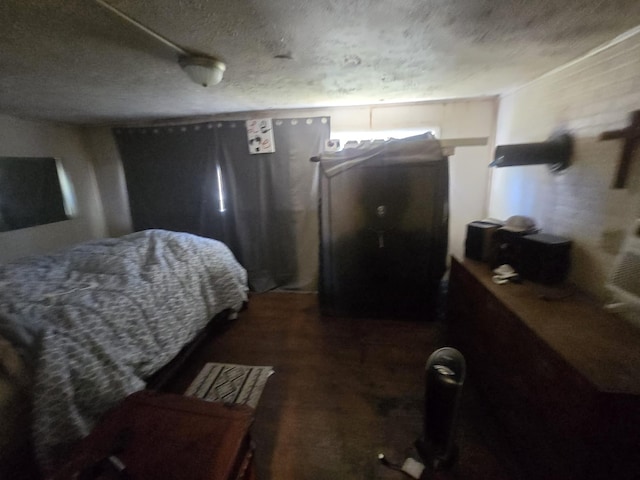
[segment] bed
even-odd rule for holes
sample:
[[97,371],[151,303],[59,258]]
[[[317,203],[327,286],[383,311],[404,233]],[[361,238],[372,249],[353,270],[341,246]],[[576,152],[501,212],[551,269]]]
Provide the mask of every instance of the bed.
[[25,399],[29,398],[31,437],[38,462],[45,470],[73,443],[88,433],[100,415],[131,393],[145,388],[146,381],[166,365],[214,319],[226,312],[237,312],[247,300],[247,273],[223,243],[189,234],[157,230],[146,230],[121,237],[86,242],[52,254],[30,257],[0,266],[0,407],[4,443],[14,446],[24,432],[11,432],[24,427],[16,410],[25,410]]

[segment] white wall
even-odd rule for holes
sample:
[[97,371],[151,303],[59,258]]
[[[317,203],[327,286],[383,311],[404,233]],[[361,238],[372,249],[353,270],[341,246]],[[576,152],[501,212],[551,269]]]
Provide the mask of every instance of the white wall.
[[82,138],[78,128],[42,122],[28,121],[5,115],[0,115],[0,156],[13,156],[17,157],[30,156],[55,157],[60,159],[74,189],[78,211],[76,216],[70,220],[7,232],[0,233],[0,264],[27,255],[47,252],[85,240],[105,236],[105,226],[100,199],[90,158],[82,143]]
[[83,132],[87,148],[93,153],[93,161],[98,188],[102,201],[106,226],[109,236],[120,236],[132,232],[132,224],[124,171],[114,139],[110,129],[106,128],[92,128],[84,128]]
[[[213,119],[233,119],[240,120],[252,117],[286,118],[330,115],[332,131],[353,131],[384,130],[438,127],[442,138],[488,137],[488,145],[480,147],[460,147],[450,159],[450,252],[462,256],[467,223],[486,217],[490,155],[492,151],[497,104],[495,97],[419,103],[412,104],[268,111],[237,113],[217,116]],[[88,143],[96,160],[96,172],[102,195],[109,234],[116,235],[131,232],[131,226],[123,174],[117,150],[109,129],[105,128],[86,128]]]
[[640,35],[636,34],[542,77],[501,98],[498,117],[496,144],[505,144],[545,141],[555,128],[567,128],[575,137],[575,150],[570,168],[560,175],[551,175],[544,166],[514,167],[495,169],[490,196],[489,216],[503,219],[516,214],[531,215],[545,232],[564,236],[573,240],[571,280],[601,299],[607,297],[603,285],[631,221],[640,214],[640,160],[637,150],[625,190],[610,189],[623,145],[621,141],[599,141],[598,136],[604,131],[619,129],[628,125],[630,112],[640,108]]

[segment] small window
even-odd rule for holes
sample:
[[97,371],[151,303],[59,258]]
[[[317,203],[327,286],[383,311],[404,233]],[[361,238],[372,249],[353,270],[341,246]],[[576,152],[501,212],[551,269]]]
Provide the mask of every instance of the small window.
[[[71,187],[58,161],[54,158],[30,157],[26,158],[10,157],[0,157],[0,232],[15,230],[69,219],[74,212],[72,197],[70,191]],[[63,190],[67,190],[67,202]]]

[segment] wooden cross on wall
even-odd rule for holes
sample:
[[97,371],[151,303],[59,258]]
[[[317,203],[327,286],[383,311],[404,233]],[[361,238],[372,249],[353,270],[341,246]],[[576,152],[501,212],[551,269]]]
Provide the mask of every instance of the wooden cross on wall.
[[598,139],[602,140],[623,139],[625,140],[622,154],[620,160],[615,180],[612,187],[617,189],[624,188],[628,172],[634,152],[640,144],[640,109],[631,113],[631,124],[627,127],[620,130],[603,132]]

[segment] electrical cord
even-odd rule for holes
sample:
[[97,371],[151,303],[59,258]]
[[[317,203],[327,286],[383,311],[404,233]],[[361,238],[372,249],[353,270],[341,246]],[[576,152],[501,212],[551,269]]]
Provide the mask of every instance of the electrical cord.
[[419,479],[423,478],[424,465],[418,462],[411,458],[406,459],[403,465],[398,464],[391,462],[387,459],[383,453],[378,453],[378,459],[380,463],[388,468],[398,471],[409,477],[413,479]]
[[398,464],[393,463],[388,460],[383,453],[379,453],[378,455],[378,459],[381,464],[391,469],[399,471],[403,473],[405,473],[402,469],[402,467]]

